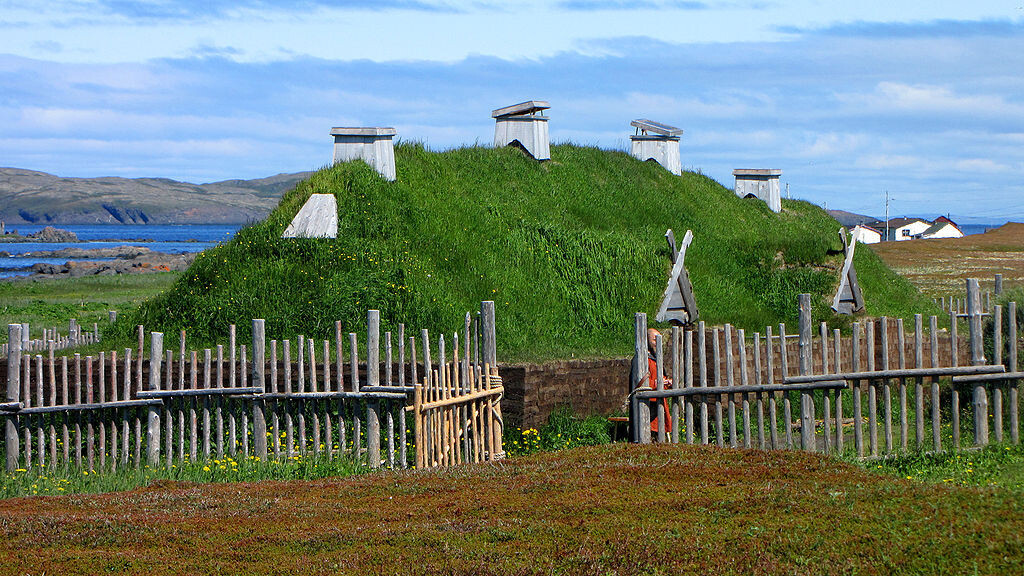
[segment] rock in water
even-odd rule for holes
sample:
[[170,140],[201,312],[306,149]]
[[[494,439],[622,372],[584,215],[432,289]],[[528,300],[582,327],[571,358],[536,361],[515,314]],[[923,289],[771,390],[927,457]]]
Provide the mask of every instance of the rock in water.
[[50,226],[47,226],[38,232],[26,236],[40,242],[50,242],[54,243],[63,242],[79,242],[78,238],[75,233],[65,230],[55,228]]

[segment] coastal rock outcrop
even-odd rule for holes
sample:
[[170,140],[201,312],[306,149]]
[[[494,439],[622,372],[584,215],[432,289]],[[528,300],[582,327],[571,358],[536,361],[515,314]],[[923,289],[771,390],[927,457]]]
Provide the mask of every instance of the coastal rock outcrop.
[[99,275],[132,274],[174,271],[185,271],[195,258],[197,253],[167,254],[149,251],[143,248],[147,252],[132,258],[121,258],[105,261],[69,261],[63,264],[38,263],[32,266],[33,276],[76,277]]
[[73,232],[66,230],[55,228],[51,226],[47,226],[35,233],[31,233],[27,237],[39,242],[50,242],[54,243],[63,242],[79,242],[77,235]]

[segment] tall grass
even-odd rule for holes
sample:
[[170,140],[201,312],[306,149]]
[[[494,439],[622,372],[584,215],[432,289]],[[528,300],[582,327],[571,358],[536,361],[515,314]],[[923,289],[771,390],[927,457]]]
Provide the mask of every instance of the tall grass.
[[[409,327],[453,330],[461,325],[463,313],[486,299],[497,301],[500,358],[509,360],[628,354],[634,311],[655,312],[670,269],[664,230],[695,231],[687,262],[703,319],[712,323],[727,322],[753,330],[782,321],[796,322],[796,294],[813,293],[816,319],[836,322],[829,309],[840,266],[838,224],[818,207],[802,201],[784,201],[784,212],[774,215],[761,201],[741,199],[713,180],[691,172],[676,177],[652,162],[640,162],[623,153],[569,145],[554,146],[550,162],[537,163],[515,149],[463,148],[435,154],[414,143],[396,147],[398,181],[386,182],[363,163],[346,163],[322,170],[284,196],[278,208],[264,221],[242,229],[231,242],[202,254],[169,290],[123,318],[117,329],[127,343],[135,324],[168,331],[184,328],[201,341],[223,339],[229,324],[265,317],[269,338],[290,337],[298,333],[328,338],[337,319],[353,332],[365,327],[365,309],[380,309],[385,331],[404,321]],[[281,239],[280,234],[312,193],[333,193],[339,204],[339,231],[337,240]],[[871,313],[882,314],[912,309],[917,293],[880,265],[862,272],[862,281],[886,286],[886,298],[873,300]]]

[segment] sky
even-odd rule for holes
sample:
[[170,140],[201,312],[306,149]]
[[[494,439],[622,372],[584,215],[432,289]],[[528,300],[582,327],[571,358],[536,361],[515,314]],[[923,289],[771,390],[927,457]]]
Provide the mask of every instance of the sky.
[[777,1],[585,0],[500,2],[489,0],[216,0],[175,2],[162,0],[0,0],[0,166],[37,170],[68,177],[161,177],[198,183],[318,169],[331,162],[333,126],[394,126],[401,139],[420,141],[435,150],[492,142],[492,109],[532,99],[549,101],[551,140],[626,150],[633,118],[648,118],[683,128],[681,156],[684,169],[699,171],[732,188],[734,168],[779,168],[790,195],[832,208],[883,216],[888,192],[891,214],[1024,221],[1024,1]]

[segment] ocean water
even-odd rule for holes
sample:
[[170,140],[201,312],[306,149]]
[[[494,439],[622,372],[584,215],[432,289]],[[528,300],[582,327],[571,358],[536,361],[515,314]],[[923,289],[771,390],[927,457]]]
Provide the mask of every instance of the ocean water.
[[[76,247],[84,249],[124,246],[140,246],[159,252],[176,254],[202,251],[232,238],[241,225],[64,225],[55,227],[74,232],[81,241],[70,243],[47,243],[35,242],[13,243],[0,243],[0,252],[6,252],[11,255],[0,257],[0,278],[31,275],[31,266],[37,263],[65,264],[68,258],[47,258],[25,257],[26,253]],[[25,225],[14,227],[20,234],[25,235],[42,230],[43,225]],[[88,258],[89,261],[102,261],[110,258]]]
[[997,228],[1002,224],[991,224],[987,225],[983,224],[966,224],[958,226],[965,235],[982,234],[989,230]]

